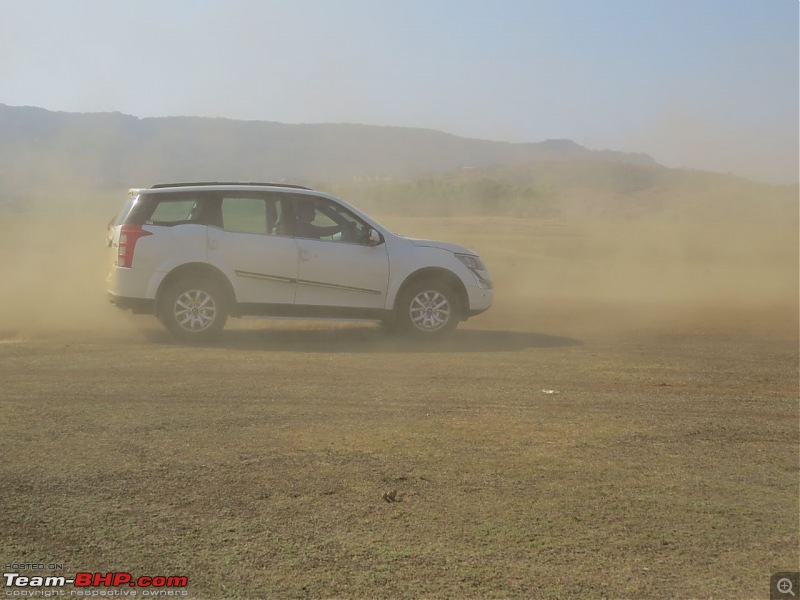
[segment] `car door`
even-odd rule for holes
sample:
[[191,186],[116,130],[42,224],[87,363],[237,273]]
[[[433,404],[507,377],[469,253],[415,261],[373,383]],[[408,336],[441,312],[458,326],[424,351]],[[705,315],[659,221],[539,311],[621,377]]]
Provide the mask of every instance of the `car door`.
[[384,309],[388,284],[389,264],[386,244],[368,245],[366,241],[369,225],[339,204],[326,198],[293,194],[295,237],[299,252],[298,279],[296,298],[296,306],[309,306],[375,309]]
[[218,201],[217,222],[208,228],[208,252],[209,262],[223,271],[233,284],[238,303],[281,305],[292,305],[295,300],[298,271],[298,249],[295,240],[289,235],[280,235],[283,216],[283,201],[276,194],[227,191],[219,194]]

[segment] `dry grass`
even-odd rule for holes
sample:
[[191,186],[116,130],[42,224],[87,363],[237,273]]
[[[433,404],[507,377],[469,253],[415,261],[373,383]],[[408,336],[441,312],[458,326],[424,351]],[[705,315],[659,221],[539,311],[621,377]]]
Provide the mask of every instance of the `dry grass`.
[[[1,555],[5,561],[65,562],[74,570],[187,575],[192,598],[275,598],[533,598],[587,597],[632,598],[765,597],[771,572],[798,568],[798,403],[795,253],[761,271],[757,257],[740,260],[734,248],[677,264],[657,239],[651,242],[649,264],[584,225],[509,220],[480,224],[467,220],[398,223],[404,232],[448,238],[478,247],[498,276],[498,305],[441,344],[421,345],[385,337],[374,326],[247,322],[232,326],[217,344],[188,348],[175,344],[148,318],[126,319],[88,297],[86,311],[70,304],[48,331],[7,318],[0,329],[9,332],[0,347]],[[697,272],[721,267],[761,282],[758,290],[726,298],[737,282],[716,277],[706,286],[666,296],[646,291],[658,278],[649,267],[661,263],[669,277],[696,279]],[[605,267],[609,279],[588,275]],[[72,289],[64,275],[55,288]],[[382,498],[397,489],[396,503]],[[624,257],[633,272],[618,267]],[[29,311],[45,310],[31,300]],[[18,309],[6,302],[4,315]]]

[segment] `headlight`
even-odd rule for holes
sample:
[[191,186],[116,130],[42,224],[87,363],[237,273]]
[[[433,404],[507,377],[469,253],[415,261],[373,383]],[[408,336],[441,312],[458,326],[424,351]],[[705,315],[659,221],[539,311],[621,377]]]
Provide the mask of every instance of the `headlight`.
[[474,271],[485,271],[487,270],[485,266],[479,257],[474,255],[460,254],[455,254],[455,256],[471,270]]
[[493,289],[493,282],[485,266],[479,257],[474,255],[460,254],[456,253],[455,256],[464,264],[468,267],[474,276],[478,285],[482,289],[490,290]]

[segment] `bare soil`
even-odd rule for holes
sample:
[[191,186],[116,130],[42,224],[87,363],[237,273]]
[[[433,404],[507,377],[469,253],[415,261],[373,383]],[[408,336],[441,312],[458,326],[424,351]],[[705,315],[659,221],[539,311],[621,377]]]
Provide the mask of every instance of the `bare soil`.
[[799,567],[797,227],[754,232],[745,224],[710,226],[651,223],[556,222],[518,219],[386,219],[400,233],[458,241],[479,250],[498,280],[496,305],[440,343],[426,344],[388,337],[371,324],[235,320],[216,343],[187,347],[174,342],[152,318],[128,316],[104,303],[102,229],[61,228],[63,244],[42,243],[59,225],[17,219],[0,241],[0,279],[7,283],[0,308],[0,558],[7,562],[64,563],[74,571],[128,571],[136,575],[186,575],[193,598],[636,598],[767,597],[770,574]]

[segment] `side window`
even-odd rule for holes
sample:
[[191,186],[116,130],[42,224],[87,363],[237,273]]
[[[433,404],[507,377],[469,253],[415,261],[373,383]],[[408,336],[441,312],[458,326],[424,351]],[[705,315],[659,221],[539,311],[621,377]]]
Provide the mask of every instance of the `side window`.
[[321,227],[325,227],[338,226],[340,223],[335,220],[331,217],[331,211],[324,211],[322,205],[318,204],[315,207],[314,217],[311,222],[315,225]]
[[194,198],[182,198],[176,199],[165,198],[159,199],[150,216],[147,220],[148,224],[167,226],[192,223],[199,221],[198,214],[199,201]]
[[295,237],[337,242],[356,243],[366,243],[366,237],[369,227],[354,215],[339,205],[326,199],[312,196],[299,196],[294,200],[295,222]]
[[276,199],[257,196],[231,196],[222,198],[221,206],[222,226],[226,231],[241,233],[268,235],[280,235],[282,208],[281,203]]

